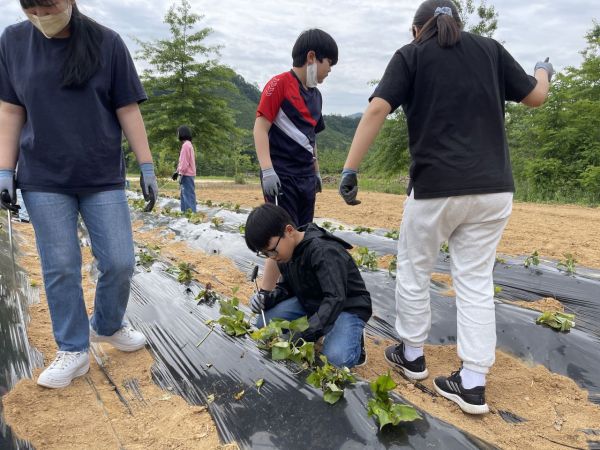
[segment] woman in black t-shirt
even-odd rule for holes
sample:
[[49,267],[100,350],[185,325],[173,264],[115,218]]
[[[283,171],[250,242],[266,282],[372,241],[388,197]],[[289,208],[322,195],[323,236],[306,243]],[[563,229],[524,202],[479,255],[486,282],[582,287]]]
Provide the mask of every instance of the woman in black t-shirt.
[[[54,335],[58,349],[55,360],[39,375],[38,384],[51,388],[65,387],[76,377],[83,375],[89,370],[89,342],[108,342],[122,351],[135,351],[145,346],[145,337],[123,322],[129,296],[131,278],[135,262],[131,224],[125,190],[125,168],[121,143],[122,133],[126,136],[140,164],[142,175],[142,189],[152,205],[158,190],[146,134],[138,103],[147,99],[128,51],[117,33],[98,24],[80,12],[74,0],[20,0],[21,7],[29,20],[7,27],[0,38],[0,191],[3,195],[2,207],[15,209],[15,184],[21,189],[35,232]],[[88,320],[81,284],[81,252],[78,236],[78,219],[80,214],[87,228],[99,270],[93,316]],[[15,167],[18,161],[18,175],[15,183]]]
[[466,413],[479,414],[488,412],[485,396],[485,375],[494,362],[496,341],[492,275],[496,248],[511,212],[514,188],[504,127],[504,101],[521,102],[530,106],[540,106],[545,100],[553,70],[548,60],[535,64],[535,77],[530,77],[502,46],[492,39],[464,32],[455,4],[450,0],[427,0],[420,5],[413,20],[414,41],[395,52],[357,128],[342,174],[340,193],[348,204],[357,205],[357,169],[389,113],[401,106],[407,119],[411,159],[410,180],[400,231],[397,260],[396,327],[401,342],[384,350],[387,361],[402,370],[410,378],[423,379],[428,376],[423,349],[431,324],[429,289],[431,276],[442,242],[448,241],[451,254],[451,268],[456,294],[457,316],[457,351],[463,363],[461,370],[435,379],[434,385],[439,394],[457,403]]

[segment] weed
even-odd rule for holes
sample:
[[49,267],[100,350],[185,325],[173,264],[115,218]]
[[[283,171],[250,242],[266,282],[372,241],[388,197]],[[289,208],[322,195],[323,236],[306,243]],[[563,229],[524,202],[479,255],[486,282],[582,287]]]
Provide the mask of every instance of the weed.
[[372,228],[359,226],[355,228],[354,229],[353,231],[359,234],[365,232],[369,234],[370,234],[374,231],[371,229]]
[[367,411],[369,416],[375,416],[378,422],[380,430],[385,426],[389,424],[396,426],[401,422],[410,422],[421,418],[420,414],[411,406],[392,402],[389,396],[389,392],[395,388],[396,384],[393,380],[389,374],[379,376],[376,380],[370,383],[370,387],[374,397],[370,399],[367,405]]
[[528,269],[531,265],[538,266],[540,262],[539,255],[537,250],[536,250],[526,258],[524,262],[524,267]]
[[562,270],[563,270],[568,273],[566,274],[572,275],[576,273],[576,263],[577,261],[572,254],[568,253],[564,254],[565,259],[564,261],[560,261],[557,265],[557,269]]
[[363,267],[372,270],[376,270],[378,266],[376,253],[373,251],[369,251],[368,247],[357,247],[356,251],[353,255],[354,260],[359,267]]
[[356,379],[347,367],[339,368],[330,364],[325,355],[319,355],[323,365],[316,368],[305,380],[314,387],[322,389],[324,401],[330,404],[336,403],[344,394],[344,389],[347,385],[355,383]]

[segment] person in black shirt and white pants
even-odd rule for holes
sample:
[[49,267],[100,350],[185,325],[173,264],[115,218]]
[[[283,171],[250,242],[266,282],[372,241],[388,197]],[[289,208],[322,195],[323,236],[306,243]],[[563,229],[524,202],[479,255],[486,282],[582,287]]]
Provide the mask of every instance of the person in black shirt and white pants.
[[397,311],[396,328],[401,342],[385,350],[386,361],[414,379],[423,379],[428,376],[423,349],[431,324],[429,288],[431,275],[442,243],[448,241],[451,254],[451,270],[456,291],[458,354],[462,361],[462,369],[447,377],[437,377],[433,384],[439,394],[457,403],[466,412],[478,415],[489,411],[485,396],[485,376],[494,362],[496,340],[493,279],[492,274],[497,246],[511,213],[514,186],[504,125],[505,101],[520,102],[533,107],[541,106],[546,99],[553,70],[548,60],[536,64],[533,77],[528,75],[501,44],[492,39],[465,32],[454,3],[450,0],[427,0],[420,5],[413,20],[413,41],[395,53],[374,93],[357,129],[342,174],[340,193],[349,205],[358,205],[357,169],[388,115],[401,106],[407,118],[411,158],[410,181],[398,242],[396,304]]

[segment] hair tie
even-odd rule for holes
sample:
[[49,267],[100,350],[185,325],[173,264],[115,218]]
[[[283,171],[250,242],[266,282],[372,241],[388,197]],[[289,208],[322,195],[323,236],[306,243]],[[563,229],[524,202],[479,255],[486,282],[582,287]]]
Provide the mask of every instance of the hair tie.
[[446,7],[437,7],[434,13],[434,17],[436,17],[442,14],[449,15],[447,16],[453,17],[452,11],[450,7],[444,6]]

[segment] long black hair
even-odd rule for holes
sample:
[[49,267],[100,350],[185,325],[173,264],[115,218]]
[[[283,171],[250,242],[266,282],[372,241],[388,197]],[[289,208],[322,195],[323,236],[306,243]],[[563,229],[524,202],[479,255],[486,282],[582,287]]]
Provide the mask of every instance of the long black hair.
[[[418,8],[413,20],[413,25],[419,29],[418,35],[413,31],[415,38],[413,42],[417,44],[422,43],[436,36],[440,47],[452,47],[460,40],[461,32],[463,25],[460,19],[458,11],[455,4],[452,0],[426,0]],[[452,15],[442,13],[435,16],[436,8],[450,8]]]
[[[72,15],[69,23],[70,29],[70,38],[65,61],[63,66],[62,79],[62,87],[75,88],[84,86],[100,68],[102,64],[100,53],[100,47],[102,43],[102,35],[101,26],[93,20],[80,12],[75,2],[72,3]],[[38,6],[43,7],[47,7],[54,6],[56,0],[20,0],[21,7],[25,9]]]

